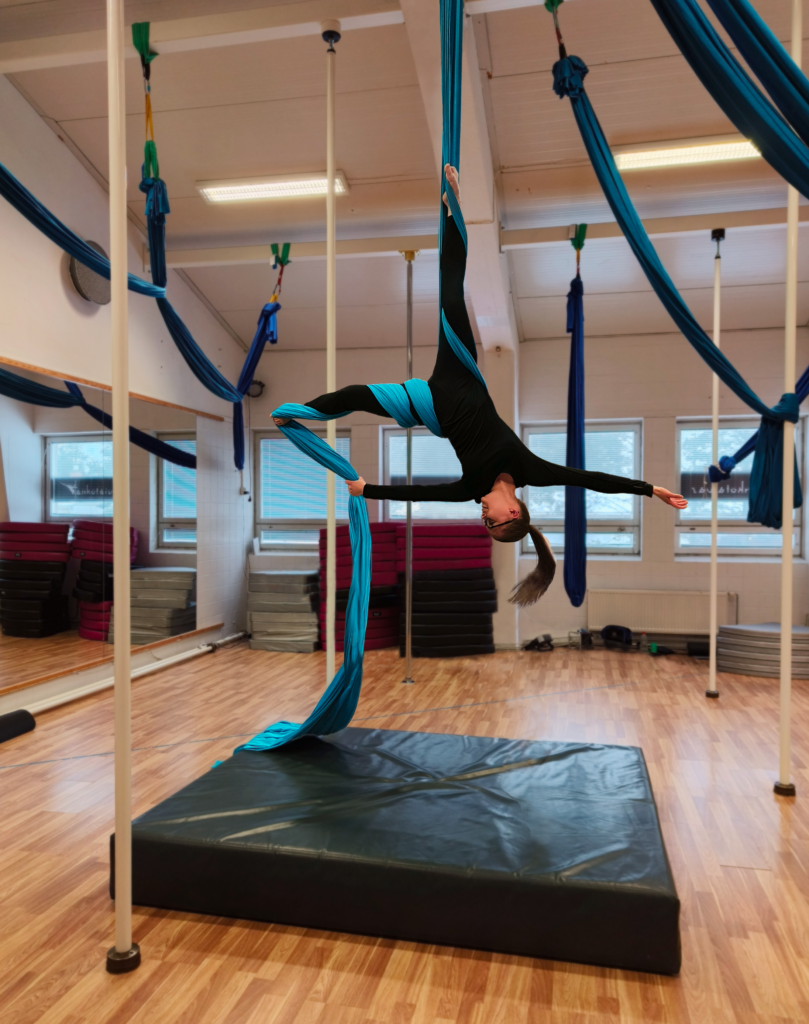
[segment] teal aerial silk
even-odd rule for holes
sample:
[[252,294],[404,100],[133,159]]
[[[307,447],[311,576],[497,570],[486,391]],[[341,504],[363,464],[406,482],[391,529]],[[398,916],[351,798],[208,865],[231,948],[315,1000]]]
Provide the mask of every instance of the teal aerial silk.
[[[350,723],[358,703],[362,680],[364,647],[370,592],[371,570],[371,536],[364,497],[349,498],[349,531],[353,562],[352,578],[346,612],[344,661],[312,712],[303,723],[277,722],[236,750],[270,750],[306,735],[326,735],[343,729]],[[442,88],[444,103],[444,162],[458,167],[460,147],[460,116],[463,0],[441,0]],[[371,390],[384,409],[403,427],[415,426],[420,422],[438,437],[442,435],[427,382],[414,379],[403,384],[371,384]],[[321,421],[335,418],[308,407],[289,403],[275,409],[272,416],[292,420],[280,430],[298,448],[321,465],[348,481],[359,479],[356,470],[323,440],[296,420],[303,419]],[[442,309],[441,320],[445,334],[456,355],[485,386],[485,382],[474,360],[448,323]],[[466,231],[459,205],[442,172],[441,191],[446,193],[459,230],[466,245]],[[439,244],[443,243],[444,209],[442,202]]]

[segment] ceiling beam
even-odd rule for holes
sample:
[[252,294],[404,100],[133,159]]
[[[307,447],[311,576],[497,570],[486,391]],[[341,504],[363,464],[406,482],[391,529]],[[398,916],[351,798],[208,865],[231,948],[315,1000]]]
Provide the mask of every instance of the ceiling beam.
[[[274,260],[270,244],[194,249],[170,250],[166,252],[167,267],[171,269],[186,269],[215,266],[265,264]],[[405,251],[437,252],[438,242],[436,235],[404,236],[337,240],[337,258],[354,258],[366,256],[393,256]],[[290,259],[298,261],[326,260],[326,241],[290,243]],[[145,269],[149,266],[148,248],[144,246],[143,258]]]
[[[302,36],[321,36],[321,20],[339,18],[342,32],[403,23],[403,17],[398,0],[303,0],[296,2],[227,13],[151,22],[150,44],[160,55],[227,46],[279,40]],[[12,74],[25,71],[106,61],[106,31],[100,30],[0,43],[0,74]],[[132,46],[127,46],[126,56],[134,59],[138,55]]]
[[465,0],[464,8],[466,15],[473,16],[502,11],[544,5],[544,0]]
[[[661,237],[683,233],[707,232],[719,227],[748,230],[786,225],[787,208],[775,208],[710,214],[702,214],[649,219],[642,221],[649,237]],[[551,226],[553,227],[501,230],[500,235],[501,250],[505,251],[569,241],[569,226]],[[588,224],[587,240],[622,237],[622,231],[616,222]],[[801,223],[809,223],[809,207],[800,207],[799,218]]]

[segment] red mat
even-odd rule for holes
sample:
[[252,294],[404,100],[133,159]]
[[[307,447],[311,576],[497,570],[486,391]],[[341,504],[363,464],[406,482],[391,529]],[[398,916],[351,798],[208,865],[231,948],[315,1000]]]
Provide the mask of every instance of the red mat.
[[9,560],[14,559],[26,561],[65,562],[69,561],[70,554],[66,552],[52,551],[43,552],[41,551],[29,551],[0,547],[0,560]]
[[108,637],[108,631],[102,631],[94,629],[86,628],[80,625],[78,631],[79,636],[85,639],[96,641],[106,641]]
[[64,541],[54,539],[53,541],[35,538],[23,541],[19,538],[26,535],[10,536],[0,534],[0,547],[12,547],[16,550],[25,551],[46,551],[69,552],[71,549],[71,544]]
[[[412,564],[413,571],[431,571],[462,569],[491,568],[491,557],[477,559],[475,558],[460,559],[456,560],[434,561],[421,560],[414,557]],[[406,569],[403,560],[399,567],[402,572]]]
[[11,532],[36,533],[50,533],[64,535],[66,538],[69,528],[69,524],[29,522],[16,522],[4,521],[0,523],[0,532],[5,533]]
[[78,604],[80,611],[90,611],[105,612],[110,610],[113,606],[113,601],[89,602],[79,599]]
[[[419,524],[413,526],[413,535],[421,537],[489,537],[488,532],[483,524]],[[407,527],[403,524],[397,524],[397,531],[404,535]]]
[[[491,547],[492,540],[489,536],[483,537],[478,536],[470,537],[436,537],[414,534],[413,541],[414,548],[442,548],[446,550],[458,548],[462,549],[472,546],[486,546]],[[400,535],[397,539],[397,549],[401,550],[406,545],[406,535]]]

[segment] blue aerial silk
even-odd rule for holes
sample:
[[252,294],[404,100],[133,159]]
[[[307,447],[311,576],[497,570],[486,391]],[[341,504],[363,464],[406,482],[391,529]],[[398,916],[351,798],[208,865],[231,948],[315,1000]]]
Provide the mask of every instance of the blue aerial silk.
[[[4,165],[0,164],[0,194],[23,216],[51,240],[76,260],[106,279],[110,279],[110,261],[91,247],[44,207],[8,170]],[[154,298],[165,296],[165,288],[128,274],[128,287],[131,291]]]
[[[567,413],[566,466],[585,470],[584,320],[583,301],[583,283],[578,275],[571,282],[567,300],[567,330],[571,335]],[[563,575],[565,589],[573,607],[581,607],[586,593],[586,494],[584,488],[565,486],[565,530]]]
[[[235,389],[203,352],[166,296],[167,272],[165,249],[165,219],[170,209],[165,183],[160,178],[144,177],[138,187],[147,196],[145,205],[152,277],[151,284],[129,273],[128,278],[129,290],[155,299],[171,338],[194,375],[212,394],[234,404],[234,460],[238,469],[244,467],[244,432],[241,402],[252,382],[258,362],[266,344],[277,342],[276,314],[281,308],[278,303],[267,303],[260,316],[257,332]],[[4,166],[0,163],[0,194],[23,216],[69,255],[106,279],[110,279],[110,262],[73,232],[41,204]],[[143,433],[137,444],[153,452],[156,439]],[[172,446],[164,446],[172,452],[178,451]],[[160,455],[172,461],[168,455]]]
[[[709,466],[709,478],[712,483],[728,479],[733,471],[739,463],[755,450],[758,439],[758,430],[731,456],[722,456],[719,460],[719,466]],[[796,395],[799,403],[806,399],[809,394],[809,368],[807,368],[799,379],[796,385]]]
[[[259,360],[267,343],[273,344],[277,343],[277,313],[281,307],[276,301],[264,305],[259,318],[256,332],[237,383],[236,389],[242,398],[246,395],[253,381]],[[245,461],[245,441],[243,407],[243,402],[234,403],[233,428],[234,462],[237,470],[243,470]]]
[[[650,0],[680,51],[714,100],[740,132],[754,143],[768,163],[787,181],[805,196],[809,197],[809,150],[790,126],[755,85],[723,41],[695,0]],[[796,95],[787,108],[793,114],[800,104],[800,97]],[[765,73],[770,85],[774,82],[772,75]]]
[[748,65],[766,90],[775,104],[805,143],[809,144],[809,81],[765,22],[747,0],[708,0],[709,5]]
[[[43,407],[60,408],[80,407],[97,421],[112,429],[112,419],[110,415],[87,402],[78,386],[70,382],[64,382],[69,391],[63,391],[40,384],[6,370],[0,368],[0,394],[18,401]],[[154,455],[186,468],[196,468],[196,456],[179,449],[133,427],[129,427],[130,442]]]
[[[747,519],[774,528],[781,527],[783,421],[798,421],[798,402],[795,393],[784,394],[777,406],[770,408],[755,394],[735,368],[705,333],[683,300],[661,262],[630,199],[616,166],[611,151],[583,85],[588,68],[580,58],[571,55],[560,60],[553,66],[554,90],[561,97],[569,96],[580,133],[594,170],[618,224],[654,290],[681,332],[713,372],[747,405],[762,417],[755,457],[759,464],[751,476],[750,512]],[[795,492],[795,508],[802,504],[802,492],[797,488]]]
[[[371,536],[364,498],[350,497],[349,502],[349,531],[353,562],[352,578],[346,612],[345,649],[343,664],[308,718],[300,725],[283,721],[272,725],[237,750],[263,750],[275,748],[305,735],[325,735],[341,730],[349,724],[358,703],[362,679],[364,647],[371,583]],[[444,101],[444,162],[458,167],[460,126],[462,0],[441,0],[442,90]],[[347,480],[357,480],[358,475],[351,465],[322,440],[295,419],[322,421],[337,418],[304,406],[289,403],[274,410],[273,417],[293,420],[280,429],[293,444],[320,464]],[[389,384],[371,385],[371,389],[383,408],[402,426],[415,426],[420,421],[438,436],[442,436],[427,382],[409,379],[404,385]],[[485,383],[468,351],[449,326],[442,310],[441,316],[446,336],[456,355]],[[467,235],[462,215],[451,189],[447,186],[442,171],[442,192],[446,191],[463,238]],[[443,202],[440,240],[443,241]],[[418,417],[412,414],[411,401]]]
[[[276,313],[282,308],[278,302],[266,303],[260,315],[256,332],[235,388],[225,378],[203,352],[167,299],[158,299],[158,306],[169,333],[193,374],[212,393],[234,405],[233,424],[234,464],[238,470],[244,469],[245,453],[244,418],[242,401],[252,383],[261,356],[267,344],[276,344],[278,338]],[[166,287],[167,269],[165,250],[165,218],[170,209],[166,186],[162,179],[143,176],[139,188],[146,196],[145,211],[147,222],[152,279]]]

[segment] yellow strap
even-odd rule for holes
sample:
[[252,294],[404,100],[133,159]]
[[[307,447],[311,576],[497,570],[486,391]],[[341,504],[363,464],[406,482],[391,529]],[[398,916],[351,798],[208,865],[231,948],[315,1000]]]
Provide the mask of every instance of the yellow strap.
[[146,138],[155,141],[150,94],[146,92],[145,101],[145,128]]

